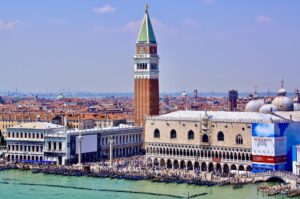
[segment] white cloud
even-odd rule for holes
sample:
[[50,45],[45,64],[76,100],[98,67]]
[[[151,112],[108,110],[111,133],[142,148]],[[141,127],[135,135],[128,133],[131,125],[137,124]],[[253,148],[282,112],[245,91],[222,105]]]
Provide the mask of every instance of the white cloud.
[[66,23],[63,19],[60,19],[57,18],[49,20],[49,23],[53,24],[62,25]]
[[17,27],[17,26],[21,24],[21,23],[20,21],[16,21],[4,22],[4,21],[0,19],[0,31],[11,30]]
[[141,21],[130,21],[121,29],[125,32],[129,32],[136,33],[139,31],[141,25]]
[[151,23],[152,21],[153,28],[155,32],[158,31],[170,32],[174,33],[178,31],[176,28],[169,25],[155,18],[151,18]]
[[271,18],[263,15],[260,15],[256,17],[256,22],[261,23],[262,23],[266,24],[271,22],[272,21]]
[[116,10],[115,8],[107,4],[103,5],[105,6],[98,7],[93,9],[92,11],[96,13],[102,14],[115,12]]

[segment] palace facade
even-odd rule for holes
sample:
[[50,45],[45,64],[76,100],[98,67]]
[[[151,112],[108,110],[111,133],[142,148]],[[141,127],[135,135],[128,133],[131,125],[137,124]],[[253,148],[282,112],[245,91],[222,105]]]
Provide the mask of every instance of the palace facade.
[[[217,111],[213,112],[199,111],[179,111],[163,115],[148,117],[146,121],[145,130],[145,142],[146,156],[148,164],[175,169],[180,169],[223,172],[227,173],[233,171],[253,171],[253,166],[258,170],[262,170],[268,166],[267,170],[282,169],[281,164],[288,164],[288,155],[289,145],[284,142],[292,142],[285,131],[284,139],[281,139],[283,145],[276,144],[281,137],[276,137],[262,134],[267,130],[271,129],[271,133],[277,132],[277,125],[281,128],[282,124],[298,124],[300,112],[292,112],[294,120],[285,112],[277,112],[273,114],[269,114],[249,112],[229,112]],[[300,129],[297,125],[295,133],[294,128],[291,130],[285,130],[295,135],[300,135]],[[279,152],[278,147],[287,147],[287,149]],[[261,135],[256,138],[256,131],[260,131]],[[275,145],[271,147],[271,144],[275,139]],[[257,148],[262,146],[256,143],[261,143],[263,148]],[[274,127],[269,125],[275,125]]]

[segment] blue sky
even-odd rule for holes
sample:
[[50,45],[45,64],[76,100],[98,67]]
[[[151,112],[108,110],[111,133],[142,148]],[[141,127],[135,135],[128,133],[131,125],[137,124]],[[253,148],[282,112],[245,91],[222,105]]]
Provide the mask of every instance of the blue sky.
[[275,90],[279,89],[281,77],[285,79],[287,90],[292,91],[300,86],[299,70],[300,66],[300,1],[294,0],[249,0],[245,1],[237,0],[163,0],[127,0],[113,1],[91,0],[28,0],[24,1],[16,0],[0,1],[0,66],[1,72],[0,91],[14,90],[17,86],[22,91],[58,91],[62,89],[68,89],[80,91],[111,92],[133,92],[133,58],[139,25],[144,13],[145,4],[149,2],[149,11],[159,47],[158,51],[161,58],[160,63],[160,91],[190,91],[196,88],[200,91],[226,91],[233,88],[243,91],[251,91],[256,85],[259,91]]

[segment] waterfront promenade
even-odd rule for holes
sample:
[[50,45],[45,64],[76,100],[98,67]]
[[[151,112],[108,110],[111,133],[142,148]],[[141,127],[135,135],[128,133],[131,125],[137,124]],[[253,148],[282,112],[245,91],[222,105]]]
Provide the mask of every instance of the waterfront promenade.
[[205,172],[197,170],[192,171],[190,170],[175,170],[164,168],[154,167],[147,165],[144,156],[136,156],[132,157],[115,159],[112,166],[109,165],[109,161],[104,161],[86,164],[81,168],[74,166],[61,166],[45,164],[30,164],[26,163],[8,164],[9,167],[17,168],[23,170],[32,170],[33,173],[42,173],[64,175],[80,176],[85,175],[92,177],[108,177],[120,179],[137,180],[149,180],[157,182],[184,183],[200,185],[214,185],[237,184],[241,184],[250,183],[254,180],[250,173],[236,174],[226,174],[215,172]]
[[[283,193],[287,195],[297,196],[300,195],[300,191],[296,188],[300,181],[299,177],[288,172],[276,172],[254,173],[248,172],[227,174],[215,172],[205,172],[197,170],[177,169],[170,169],[163,167],[147,165],[143,155],[124,158],[114,159],[112,167],[109,165],[109,161],[96,162],[82,165],[62,166],[46,164],[31,164],[27,163],[5,164],[3,161],[0,166],[1,170],[11,169],[28,170],[32,173],[36,173],[53,174],[63,176],[83,176],[97,178],[123,179],[133,181],[147,180],[147,181],[168,183],[175,184],[204,185],[210,186],[217,185],[233,185],[233,189],[238,189],[247,184],[253,184],[257,182],[265,182],[273,178],[281,179],[286,185],[266,186],[259,186],[256,190],[262,192],[262,194],[270,196]],[[51,186],[47,184],[40,185],[41,186]],[[97,191],[110,191],[100,189]],[[71,187],[66,187],[62,186],[62,188],[73,188]],[[144,193],[135,193],[138,194],[146,194]]]
[[236,173],[231,173],[227,174],[216,172],[210,172],[197,170],[177,169],[169,169],[165,167],[153,166],[147,165],[144,156],[133,156],[124,158],[114,159],[112,167],[109,165],[109,161],[104,161],[84,164],[80,168],[78,165],[66,166],[62,166],[47,164],[34,164],[24,163],[8,164],[2,163],[1,168],[17,168],[23,170],[30,170],[34,173],[41,173],[62,175],[69,176],[80,176],[85,175],[91,177],[124,179],[131,180],[148,180],[156,182],[179,183],[185,183],[199,185],[241,185],[251,183],[267,181],[273,177],[280,179],[287,183],[290,183],[292,188],[296,188],[296,185],[300,183],[299,177],[288,172],[277,172],[255,173],[250,172]]

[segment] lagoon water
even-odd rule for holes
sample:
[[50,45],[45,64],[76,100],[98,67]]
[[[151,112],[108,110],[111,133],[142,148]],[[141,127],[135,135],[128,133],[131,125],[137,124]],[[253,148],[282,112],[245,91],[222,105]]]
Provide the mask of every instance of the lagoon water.
[[[53,175],[39,174],[33,174],[29,171],[10,170],[8,171],[0,171],[0,199],[85,199],[107,199],[105,198],[114,199],[143,199],[166,198],[187,197],[189,193],[190,197],[195,194],[208,193],[207,195],[199,196],[194,198],[215,199],[219,198],[224,199],[240,199],[265,198],[261,194],[257,194],[257,184],[247,185],[240,189],[233,190],[231,186],[217,186],[213,187],[189,185],[185,184],[177,184],[155,183],[148,181],[130,181],[105,178],[79,177],[70,177]],[[152,196],[151,193],[157,194]]]

